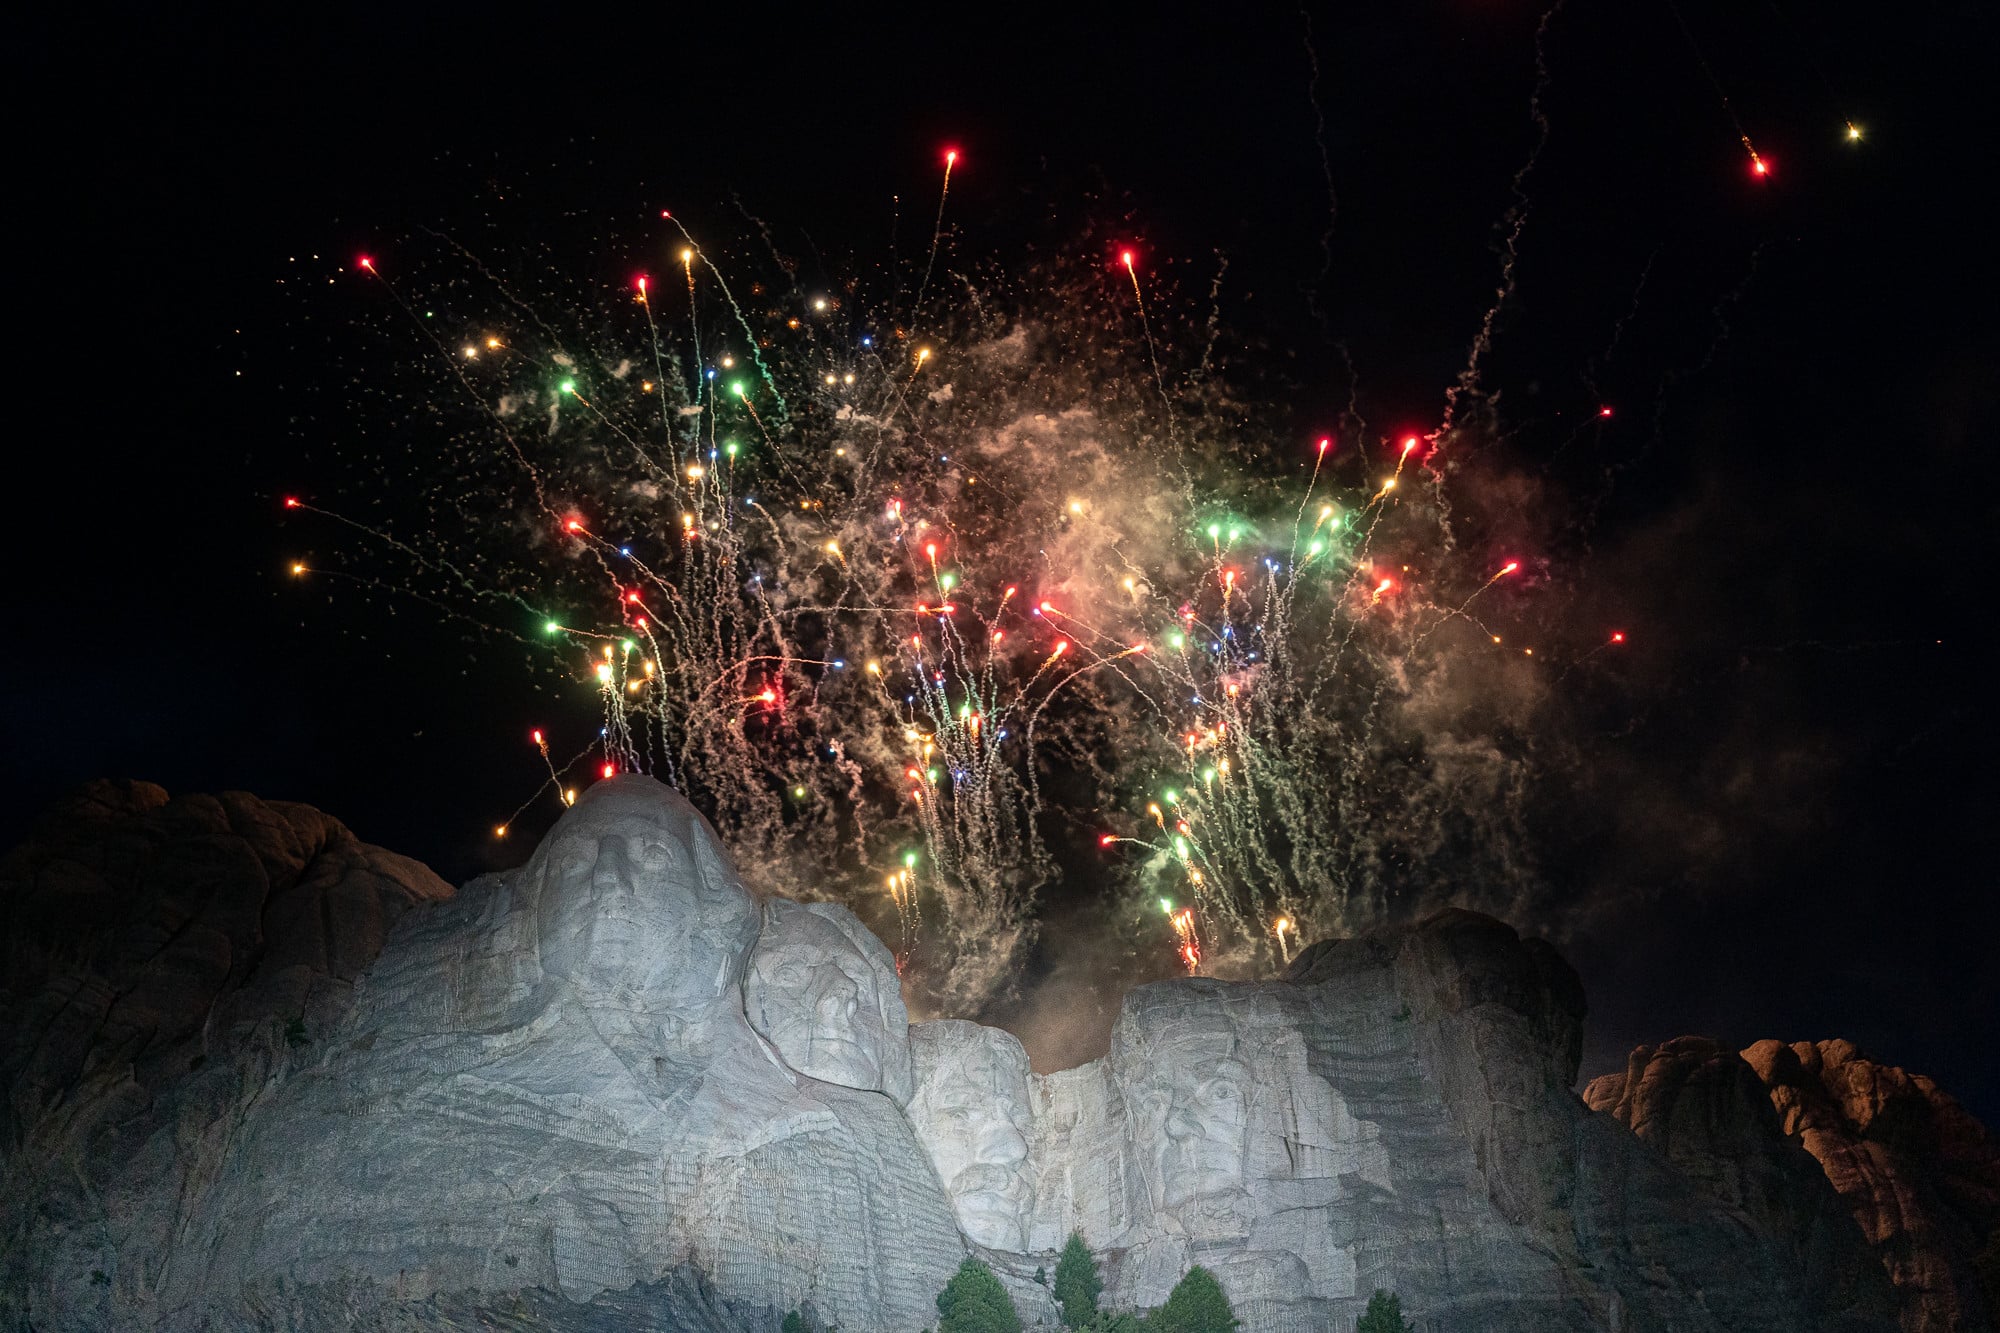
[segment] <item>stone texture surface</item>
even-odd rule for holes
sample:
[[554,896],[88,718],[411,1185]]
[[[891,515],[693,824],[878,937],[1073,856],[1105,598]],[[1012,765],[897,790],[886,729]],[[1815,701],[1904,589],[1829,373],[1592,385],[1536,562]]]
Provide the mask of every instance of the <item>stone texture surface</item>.
[[451,897],[452,888],[415,861],[360,842],[339,822],[310,807],[233,792],[174,800],[152,783],[95,782],[52,811],[30,838],[0,861],[0,930],[9,946],[4,995],[9,1021],[0,1042],[0,1067],[8,1088],[0,1131],[12,1137],[80,1083],[129,1065],[130,1095],[142,1099],[179,1076],[203,1039],[267,1017],[296,1018],[343,1002],[347,986],[377,954],[391,926],[409,906]]
[[3,912],[28,927],[7,995],[8,1106],[0,1321],[39,1328],[662,1328],[773,1333],[789,1308],[852,1333],[912,1333],[935,1323],[934,1295],[968,1251],[991,1261],[1030,1325],[1055,1325],[1055,1304],[1035,1279],[1073,1228],[1097,1251],[1114,1307],[1153,1307],[1194,1262],[1215,1271],[1250,1331],[1349,1329],[1375,1287],[1394,1288],[1425,1333],[1886,1330],[1863,1292],[1813,1279],[1831,1255],[1825,1182],[1780,1152],[1743,1152],[1724,1170],[1698,1152],[1757,1103],[1734,1072],[1690,1054],[1667,1138],[1585,1109],[1572,1092],[1584,1004],[1575,977],[1549,947],[1468,912],[1305,951],[1287,979],[1250,984],[1187,978],[1128,995],[1106,1057],[1040,1077],[1013,1036],[965,1021],[904,1025],[892,957],[840,908],[758,900],[687,802],[650,779],[626,776],[593,787],[520,870],[450,890],[311,812],[233,797],[169,803],[155,788],[102,788],[5,864]]
[[[1584,1092],[1587,1103],[1614,1116],[1660,1150],[1706,1193],[1757,1216],[1767,1230],[1793,1235],[1798,1261],[1830,1287],[1846,1281],[1858,1295],[1875,1285],[1876,1269],[1861,1270],[1859,1254],[1873,1253],[1906,1333],[1952,1333],[1992,1326],[1992,1300],[1975,1271],[1976,1258],[2000,1230],[2000,1148],[1984,1128],[1929,1079],[1870,1061],[1846,1041],[1786,1044],[1766,1039],[1737,1054],[1706,1038],[1684,1038],[1633,1052],[1625,1072],[1595,1079]],[[1824,1194],[1796,1187],[1807,1162],[1826,1184]],[[1808,1213],[1774,1218],[1773,1210],[1810,1204]]]
[[764,904],[764,924],[751,957],[744,985],[745,1010],[752,1026],[771,1043],[790,1067],[820,1080],[862,1090],[884,1092],[902,1106],[913,1094],[908,1018],[892,954],[849,910],[829,903],[802,904],[775,897]]
[[0,933],[8,952],[0,989],[0,1071],[7,1089],[0,1111],[0,1320],[43,1327],[140,1326],[144,1285],[177,1248],[184,1203],[213,1183],[228,1129],[308,1034],[326,1030],[347,1007],[353,983],[409,908],[450,898],[452,889],[417,862],[360,842],[339,822],[307,806],[233,794],[171,798],[154,784],[96,782],[52,810],[25,842],[0,861]]
[[[743,982],[766,910],[738,880],[709,828],[684,800],[648,778],[624,778],[593,787],[519,872],[477,880],[458,896],[426,874],[398,900],[436,898],[433,910],[409,917],[363,981],[296,1016],[310,985],[294,979],[254,1042],[167,1082],[176,1088],[79,1190],[62,1179],[99,1148],[69,1128],[80,1116],[124,1125],[143,1096],[126,1090],[151,1048],[101,1017],[52,1026],[42,1012],[67,1013],[40,985],[7,1013],[17,1134],[7,1144],[8,1213],[0,1318],[46,1328],[447,1326],[520,1316],[541,1327],[771,1327],[794,1306],[850,1329],[917,1328],[934,1319],[933,1296],[966,1252],[934,1173],[893,1099],[792,1071],[747,1020]],[[323,897],[353,896],[354,877],[296,869],[272,892],[254,854],[308,815],[224,797],[218,805],[256,835],[175,860],[177,880],[238,929],[304,884]],[[253,965],[209,944],[196,968],[174,962],[172,927],[124,951],[139,961],[95,981],[113,1018],[151,966],[174,982],[125,1026],[142,1033],[203,1028],[202,1006],[263,997]],[[62,847],[92,847],[144,889],[136,905],[86,895],[91,914],[144,918],[167,881],[131,850],[130,820],[187,820],[150,788],[121,801],[99,795],[104,827],[56,837]],[[390,908],[366,903],[346,928],[270,937],[265,962],[368,961]],[[10,894],[15,908],[40,910],[68,889],[42,869],[53,857],[33,844],[8,863],[44,892]],[[772,976],[763,997],[783,1012],[819,1010],[826,977]],[[904,1032],[855,1032],[892,1080]],[[894,992],[894,967],[879,944],[870,958],[870,985]],[[374,862],[348,837],[338,851],[363,869]],[[184,1089],[207,1078],[222,1089],[198,1098]],[[317,865],[310,844],[292,860]]]
[[[1106,1262],[1108,1301],[1123,1308],[1157,1306],[1193,1262],[1215,1271],[1249,1330],[1350,1329],[1376,1287],[1396,1290],[1421,1327],[1463,1330],[1665,1329],[1878,1330],[1893,1326],[1876,1311],[1809,1290],[1784,1244],[1702,1193],[1611,1119],[1590,1114],[1573,1095],[1584,999],[1574,975],[1551,949],[1483,916],[1450,911],[1409,930],[1318,945],[1303,953],[1286,981],[1238,984],[1197,978],[1142,987],[1127,997],[1106,1058],[1029,1082],[1027,1229],[1033,1251],[1050,1253],[1074,1227]],[[909,1109],[927,1143],[946,1132],[926,1125],[921,1094]]]
[[917,1089],[908,1106],[912,1124],[949,1197],[960,1229],[976,1243],[991,1250],[1027,1251],[1028,1224],[1034,1205],[1034,1187],[1026,1164],[1031,1118],[1029,1057],[1017,1038],[1001,1030],[962,1020],[944,1020],[917,1025],[911,1035]]
[[1741,1053],[1767,1087],[1784,1133],[1795,1137],[1816,1160],[1849,1207],[1901,1296],[1903,1327],[1913,1333],[1989,1327],[2000,1320],[1991,1288],[1982,1288],[1974,1271],[1974,1258],[2000,1234],[2000,1143],[1932,1080],[1866,1059],[1847,1041],[1808,1043],[1759,1042]]
[[[396,939],[317,1061],[289,1076],[233,1144],[227,1169],[192,1222],[161,1308],[195,1313],[210,1291],[313,1289],[361,1304],[545,1290],[569,1313],[685,1266],[701,1273],[724,1305],[779,1310],[807,1306],[848,1329],[921,1327],[964,1250],[935,1177],[890,1097],[826,1083],[789,1069],[746,1019],[742,985],[764,914],[705,823],[677,793],[636,775],[591,787],[520,871],[479,881]],[[803,977],[797,994],[769,996],[776,1006],[813,1008],[814,980]]]
[[1885,1323],[1898,1311],[1894,1290],[1876,1265],[1858,1226],[1814,1159],[1782,1130],[1764,1082],[1741,1056],[1709,1038],[1685,1037],[1632,1052],[1626,1072],[1594,1079],[1585,1092],[1585,1103],[1625,1124],[1708,1197],[1723,1204],[1778,1245],[1787,1247],[1790,1266],[1805,1290],[1826,1292],[1835,1308],[1868,1312]]

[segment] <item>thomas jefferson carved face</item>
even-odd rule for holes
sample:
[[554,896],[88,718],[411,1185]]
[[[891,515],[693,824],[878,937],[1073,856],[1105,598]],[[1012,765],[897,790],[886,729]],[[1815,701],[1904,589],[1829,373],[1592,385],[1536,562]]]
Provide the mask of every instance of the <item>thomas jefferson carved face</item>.
[[562,819],[537,851],[526,872],[537,891],[539,953],[544,973],[568,980],[587,1005],[667,1016],[680,1006],[710,1002],[731,991],[757,927],[757,908],[707,824],[685,799],[651,778],[633,775],[596,784]]
[[765,926],[752,954],[744,988],[747,1017],[792,1068],[818,1079],[858,1089],[883,1091],[903,1103],[911,1092],[907,1018],[892,955],[847,909],[827,904],[800,904],[776,898],[766,904]]

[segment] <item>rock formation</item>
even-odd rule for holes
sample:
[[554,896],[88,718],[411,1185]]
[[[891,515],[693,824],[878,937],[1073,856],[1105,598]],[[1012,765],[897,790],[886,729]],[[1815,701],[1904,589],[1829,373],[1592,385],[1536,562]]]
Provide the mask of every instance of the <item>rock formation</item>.
[[0,1321],[23,1328],[31,1311],[41,1327],[141,1326],[146,1287],[177,1251],[183,1201],[201,1197],[220,1171],[227,1134],[300,1043],[331,1025],[396,921],[415,906],[448,900],[452,888],[415,861],[359,842],[342,824],[310,807],[234,793],[173,799],[153,784],[98,782],[58,807],[0,863],[0,931],[9,951],[0,993],[0,1070],[7,1088],[0,1114]]
[[[1019,1056],[1004,1083],[1028,1083],[1030,1123],[1008,1122],[1027,1145],[1024,1202],[1030,1249],[1046,1254],[1075,1228],[1105,1261],[1108,1303],[1125,1308],[1156,1306],[1195,1262],[1216,1273],[1248,1329],[1349,1329],[1376,1287],[1393,1288],[1420,1318],[1451,1329],[1884,1329],[1880,1311],[1811,1289],[1785,1247],[1697,1192],[1622,1129],[1585,1111],[1572,1093],[1584,1000],[1574,975],[1548,947],[1474,913],[1448,912],[1407,931],[1311,948],[1284,981],[1242,984],[1195,978],[1140,988],[1127,997],[1106,1058],[1036,1079]],[[978,1043],[1007,1052],[972,1024],[918,1026],[918,1072],[949,1063],[924,1049]],[[930,1150],[963,1137],[927,1122],[922,1095],[909,1108]]]
[[764,903],[764,921],[744,983],[745,1008],[751,1025],[775,1047],[787,1066],[821,1080],[860,1090],[885,1092],[899,1105],[907,1104],[913,1092],[908,1021],[892,954],[850,911],[827,903],[803,904],[772,898]]
[[173,799],[152,783],[94,782],[51,812],[34,835],[0,861],[0,918],[10,949],[4,993],[9,1021],[0,1041],[0,1071],[8,1081],[0,1135],[17,1136],[74,1088],[108,1072],[130,1080],[117,1095],[142,1104],[233,1030],[273,1017],[311,1027],[323,1013],[342,1006],[348,985],[377,954],[394,922],[413,905],[450,898],[453,889],[416,861],[361,843],[339,822],[307,806],[234,793]]
[[1626,1073],[1594,1079],[1585,1092],[1586,1104],[1613,1116],[1658,1151],[1704,1194],[1736,1212],[1749,1225],[1791,1248],[1791,1262],[1809,1288],[1836,1293],[1844,1303],[1889,1318],[1895,1313],[1894,1294],[1875,1267],[1859,1229],[1815,1161],[1783,1133],[1764,1084],[1738,1054],[1705,1038],[1680,1038],[1660,1046],[1638,1048],[1629,1059]]
[[[683,799],[647,778],[627,777],[593,786],[519,872],[473,882],[452,903],[415,924],[380,961],[320,1057],[269,1092],[269,1107],[240,1134],[225,1174],[190,1227],[187,1260],[161,1304],[178,1313],[214,1290],[302,1293],[309,1309],[541,1287],[578,1306],[686,1266],[731,1307],[808,1308],[847,1328],[920,1328],[933,1314],[931,1300],[965,1253],[936,1182],[892,1099],[793,1072],[746,1018],[743,983],[764,914],[705,823]],[[830,1071],[878,1081],[907,1037],[854,1025]],[[807,969],[787,996],[782,965],[762,991],[771,1014],[816,1014],[826,979]],[[828,1048],[806,1041],[816,1064]]]
[[[968,1252],[992,1263],[1030,1325],[1056,1325],[1054,1301],[1034,1279],[1073,1229],[1097,1252],[1113,1308],[1153,1307],[1196,1262],[1216,1274],[1251,1332],[1350,1328],[1376,1287],[1391,1288],[1430,1333],[1886,1330],[1880,1287],[1823,1280],[1842,1236],[1822,1179],[1778,1152],[1691,1180],[1661,1151],[1573,1095],[1584,997],[1561,958],[1492,919],[1452,911],[1405,930],[1313,946],[1284,980],[1161,982],[1128,995],[1106,1057],[1039,1077],[1012,1035],[965,1021],[907,1025],[892,958],[844,908],[758,899],[688,803],[653,780],[628,775],[593,786],[521,869],[449,890],[310,812],[233,797],[166,804],[155,790],[98,791],[103,813],[8,859],[0,909],[37,925],[41,961],[10,978],[0,1320],[38,1328],[664,1328],[769,1333],[789,1309],[851,1333],[912,1333],[935,1322],[934,1296]],[[91,948],[59,964],[66,914],[79,897],[105,926]],[[1681,1102],[1742,1111],[1745,1086],[1689,1075]],[[188,829],[205,850],[171,875],[156,867]]]
[[960,1230],[975,1243],[995,1251],[1026,1252],[1034,1197],[1027,1161],[1032,1119],[1029,1061],[1023,1045],[1008,1032],[961,1020],[944,1020],[920,1025],[911,1034],[918,1085],[909,1106],[912,1123],[951,1201]]
[[[1974,1271],[1975,1257],[2000,1229],[2000,1144],[1932,1081],[1866,1060],[1846,1041],[1792,1044],[1761,1041],[1738,1054],[1707,1038],[1686,1037],[1633,1052],[1625,1073],[1598,1078],[1585,1090],[1585,1102],[1614,1116],[1659,1150],[1706,1194],[1744,1212],[1772,1235],[1789,1236],[1814,1281],[1830,1286],[1876,1278],[1869,1251],[1892,1287],[1905,1333],[1948,1333],[1989,1327],[1994,1313]],[[1804,1204],[1808,1211],[1779,1217],[1772,1211]]]

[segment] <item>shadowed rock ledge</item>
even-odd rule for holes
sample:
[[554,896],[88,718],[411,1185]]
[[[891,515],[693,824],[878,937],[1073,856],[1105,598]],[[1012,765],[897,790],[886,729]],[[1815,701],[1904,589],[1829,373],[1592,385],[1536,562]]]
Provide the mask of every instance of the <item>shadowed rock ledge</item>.
[[1104,1264],[1107,1305],[1153,1307],[1194,1262],[1213,1270],[1250,1331],[1350,1329],[1375,1287],[1393,1288],[1426,1333],[1562,1330],[1890,1330],[1894,1300],[1858,1228],[1748,1086],[1718,1075],[1721,1103],[1767,1137],[1722,1170],[1680,1159],[1573,1094],[1585,1001],[1574,974],[1552,949],[1486,917],[1451,911],[1406,929],[1312,946],[1283,980],[1159,982],[1128,995],[1105,1057],[1038,1077],[1014,1037],[970,1022],[907,1024],[891,957],[844,909],[761,898],[685,800],[649,779],[626,776],[594,786],[519,870],[450,888],[306,808],[100,784],[0,864],[0,904],[14,957],[4,998],[7,1117],[0,1176],[0,1318],[19,1328],[776,1328],[787,1309],[853,1333],[930,1327],[935,1292],[967,1253],[991,1262],[1030,1324],[1055,1325],[1054,1303],[1032,1276],[1075,1229]]
[[1846,1041],[1786,1044],[1766,1039],[1738,1053],[1708,1038],[1685,1037],[1632,1052],[1626,1072],[1597,1078],[1584,1091],[1587,1104],[1618,1119],[1661,1152],[1708,1196],[1743,1212],[1771,1235],[1789,1238],[1798,1262],[1829,1290],[1851,1284],[1857,1268],[1850,1239],[1858,1233],[1896,1289],[1901,1327],[1908,1333],[1948,1333],[1992,1327],[1992,1300],[1976,1273],[1977,1257],[2000,1233],[2000,1147],[1977,1121],[1929,1079],[1869,1061]]

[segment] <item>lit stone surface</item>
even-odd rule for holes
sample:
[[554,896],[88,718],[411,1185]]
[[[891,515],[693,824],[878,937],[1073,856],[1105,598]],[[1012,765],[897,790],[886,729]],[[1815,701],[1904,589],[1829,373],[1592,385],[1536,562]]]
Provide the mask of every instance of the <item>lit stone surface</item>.
[[745,1313],[808,1306],[845,1329],[916,1329],[935,1319],[934,1296],[965,1253],[943,1193],[891,1098],[816,1080],[789,1069],[745,1017],[742,985],[763,914],[706,825],[676,793],[636,776],[594,786],[518,873],[480,880],[389,946],[320,1062],[284,1081],[243,1131],[198,1216],[174,1298],[197,1304],[203,1292],[284,1289],[312,1302],[458,1301],[540,1286],[582,1313],[607,1294],[663,1282],[681,1264],[699,1271],[722,1305]]
[[975,1243],[994,1250],[1025,1251],[1035,1191],[1026,1164],[1031,1123],[1029,1058],[1018,1040],[1004,1031],[958,1019],[919,1024],[910,1034],[917,1085],[907,1112],[951,1200],[960,1229]]
[[[1586,1112],[1571,1092],[1580,1028],[1582,992],[1554,952],[1484,917],[1450,912],[1408,932],[1315,947],[1286,981],[1244,984],[1194,978],[1142,987],[1126,997],[1107,1057],[1027,1082],[1026,1118],[1019,1085],[1025,1065],[1002,1034],[956,1022],[915,1029],[919,1091],[908,1112],[939,1168],[967,1236],[989,1246],[1025,1230],[1032,1255],[1044,1259],[1077,1229],[1106,1264],[1106,1303],[1124,1309],[1156,1307],[1193,1263],[1215,1271],[1248,1331],[1350,1328],[1377,1287],[1398,1291],[1407,1309],[1454,1331],[1881,1329],[1876,1310],[1834,1308],[1736,1215],[1709,1203],[1614,1124]],[[997,1182],[1014,1169],[1015,1135],[1026,1141],[1029,1188],[954,1189],[956,1170]]]
[[745,1009],[753,1027],[771,1043],[790,1067],[820,1080],[862,1090],[885,1092],[900,1105],[910,1100],[912,1083],[908,1020],[892,953],[847,909],[830,903],[801,904],[773,898],[764,904],[764,926],[751,956],[744,988]]
[[[1312,946],[1284,981],[1166,981],[1127,996],[1106,1057],[1040,1077],[1013,1036],[966,1021],[904,1025],[892,959],[842,908],[757,901],[692,807],[650,778],[624,777],[595,786],[518,872],[476,880],[457,895],[302,813],[240,800],[129,817],[194,829],[185,885],[235,876],[181,935],[171,976],[146,965],[84,976],[41,961],[8,1052],[13,1143],[0,1196],[0,1322],[51,1329],[517,1328],[772,1333],[790,1308],[851,1333],[909,1333],[935,1324],[934,1297],[968,1250],[991,1260],[1030,1327],[1055,1325],[1055,1305],[1032,1276],[1077,1229],[1100,1257],[1111,1307],[1156,1307],[1193,1263],[1216,1272],[1249,1333],[1350,1328],[1375,1288],[1394,1289],[1421,1326],[1459,1333],[1865,1332],[1885,1325],[1822,1284],[1766,1231],[1802,1209],[1761,1195],[1752,1213],[1678,1175],[1665,1156],[1572,1094],[1584,1002],[1574,975],[1550,949],[1484,917],[1450,912],[1405,930]],[[9,881],[21,899],[64,883],[75,847]],[[121,957],[159,957],[151,917]],[[98,916],[117,894],[81,878]],[[265,980],[244,954],[285,968]]]

